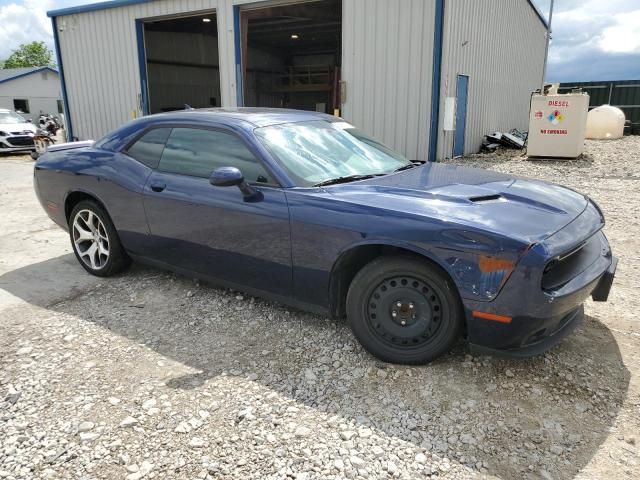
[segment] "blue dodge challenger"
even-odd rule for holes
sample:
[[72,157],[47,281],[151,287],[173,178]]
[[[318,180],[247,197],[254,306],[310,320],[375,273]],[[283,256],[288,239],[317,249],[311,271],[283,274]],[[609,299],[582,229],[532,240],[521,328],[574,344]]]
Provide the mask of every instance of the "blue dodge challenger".
[[255,109],[194,109],[149,116],[130,122],[96,142],[78,142],[53,146],[36,162],[34,183],[38,198],[51,219],[69,232],[72,247],[81,266],[92,275],[110,276],[126,268],[133,259],[308,310],[337,317],[346,316],[355,336],[367,351],[385,361],[410,364],[426,363],[448,351],[457,338],[464,335],[473,351],[521,356],[538,354],[561,340],[581,321],[585,298],[607,301],[617,262],[603,233],[604,217],[598,206],[586,196],[560,186],[478,169],[408,160],[341,119],[313,112]]

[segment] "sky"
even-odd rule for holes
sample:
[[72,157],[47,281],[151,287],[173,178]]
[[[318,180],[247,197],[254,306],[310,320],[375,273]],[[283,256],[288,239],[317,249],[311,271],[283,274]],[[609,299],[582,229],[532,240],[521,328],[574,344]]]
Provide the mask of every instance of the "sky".
[[[558,82],[613,80],[640,80],[640,0],[556,0],[552,22],[552,36],[547,73],[547,81]],[[36,40],[46,42],[53,50],[53,40],[50,19],[45,15],[48,10],[94,2],[91,0],[0,0],[0,59],[4,59],[21,44]],[[550,0],[533,0],[539,8],[547,17]]]

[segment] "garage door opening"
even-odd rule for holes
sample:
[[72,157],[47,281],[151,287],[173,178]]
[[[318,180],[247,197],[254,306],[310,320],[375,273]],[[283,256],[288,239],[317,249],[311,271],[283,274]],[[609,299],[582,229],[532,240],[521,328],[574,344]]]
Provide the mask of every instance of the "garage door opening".
[[187,105],[196,108],[220,106],[220,85],[217,26],[215,12],[192,16],[144,22],[143,27],[148,99],[147,113],[156,113],[182,109]]
[[241,10],[241,35],[244,106],[291,108],[331,113],[340,108],[339,84],[340,78],[342,26],[342,0],[321,0],[270,7]]

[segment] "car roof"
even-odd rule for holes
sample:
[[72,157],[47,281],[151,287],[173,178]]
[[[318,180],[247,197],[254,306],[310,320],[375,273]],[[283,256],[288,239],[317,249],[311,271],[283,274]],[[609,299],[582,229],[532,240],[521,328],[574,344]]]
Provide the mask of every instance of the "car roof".
[[262,127],[279,124],[308,121],[314,121],[323,120],[332,122],[341,121],[338,117],[319,112],[288,109],[240,107],[241,108],[215,108],[187,109],[180,111],[171,112],[172,115],[192,115],[205,116],[214,121],[229,122],[239,121],[251,124],[256,127]]
[[148,115],[133,120],[108,133],[95,143],[96,147],[107,150],[114,150],[122,147],[132,140],[139,132],[149,127],[166,125],[170,126],[175,123],[195,124],[204,126],[209,125],[225,125],[233,129],[249,131],[259,128],[273,125],[311,121],[344,122],[341,118],[320,112],[272,108],[253,108],[249,107],[233,108],[209,108],[195,109],[186,107],[186,109]]

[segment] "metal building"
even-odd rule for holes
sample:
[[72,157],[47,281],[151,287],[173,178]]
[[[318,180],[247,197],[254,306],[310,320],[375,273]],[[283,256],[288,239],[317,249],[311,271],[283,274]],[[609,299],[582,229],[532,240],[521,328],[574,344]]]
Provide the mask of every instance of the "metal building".
[[253,106],[297,108],[337,112],[348,121],[411,158],[432,160],[478,151],[484,134],[494,130],[527,129],[530,93],[541,85],[546,37],[546,22],[530,0],[118,0],[48,12],[52,21],[70,135],[82,139],[97,138],[133,117],[190,106]]
[[46,67],[29,67],[5,69],[0,69],[0,108],[17,111],[27,118],[33,119],[37,123],[39,114],[48,114],[57,115],[62,113],[62,101],[60,97],[60,87],[59,74],[54,68]]

